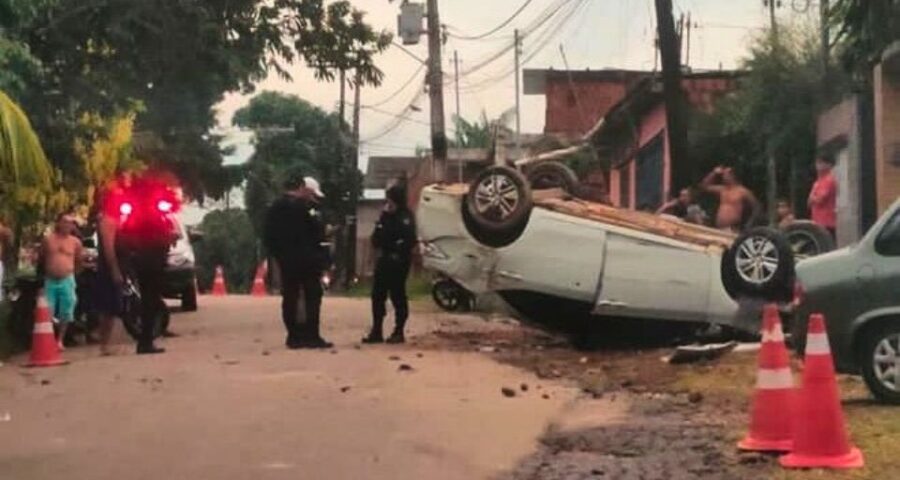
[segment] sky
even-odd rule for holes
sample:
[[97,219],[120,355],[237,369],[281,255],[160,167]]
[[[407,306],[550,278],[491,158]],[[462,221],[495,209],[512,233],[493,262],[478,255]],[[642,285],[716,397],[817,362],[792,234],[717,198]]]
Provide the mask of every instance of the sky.
[[[467,72],[512,43],[514,28],[525,29],[550,8],[563,2],[560,13],[522,41],[524,68],[567,68],[559,48],[562,44],[570,69],[592,69],[615,68],[653,70],[655,61],[655,13],[653,0],[531,0],[527,7],[505,28],[484,40],[468,41],[450,36],[443,49],[443,71],[453,77],[453,51],[458,53],[461,73],[460,113],[463,118],[475,120],[485,112],[489,118],[496,118],[515,105],[514,60],[511,50],[493,62],[474,72]],[[376,107],[362,109],[360,165],[364,170],[369,156],[413,154],[418,146],[429,147],[429,98],[423,94],[396,129],[388,129],[423,88],[424,68],[403,91],[396,92],[419,71],[420,63],[402,50],[393,46],[377,58],[377,64],[385,73],[385,81],[377,88],[363,88],[362,104]],[[691,15],[691,50],[689,64],[695,70],[736,68],[747,53],[749,44],[768,22],[768,12],[761,0],[673,0],[676,22],[681,13]],[[440,0],[441,21],[452,35],[473,36],[492,30],[510,17],[528,0]],[[289,67],[293,81],[286,81],[274,75],[256,85],[256,92],[272,90],[296,95],[327,110],[336,109],[339,96],[338,84],[316,81],[306,66],[300,62]],[[248,103],[252,96],[229,92],[217,107],[217,119],[238,151],[227,163],[241,163],[252,155],[252,133],[238,131],[230,125],[234,112]],[[366,12],[368,21],[376,27],[396,34],[399,0],[352,0],[355,7]],[[545,102],[543,96],[522,96],[522,133],[539,133],[543,131]],[[810,0],[785,0],[778,14],[779,20],[791,21],[800,16],[813,15],[816,7]],[[445,81],[445,111],[448,129],[456,112],[454,83]],[[408,52],[423,59],[427,56],[427,43],[423,37],[419,45],[407,47]],[[186,221],[193,224],[203,212],[193,208]],[[562,15],[580,5],[568,18]]]

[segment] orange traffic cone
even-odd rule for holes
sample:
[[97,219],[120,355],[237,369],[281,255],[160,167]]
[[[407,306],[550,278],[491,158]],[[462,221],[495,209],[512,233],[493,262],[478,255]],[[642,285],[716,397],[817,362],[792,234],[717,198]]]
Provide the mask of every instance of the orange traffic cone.
[[803,382],[798,401],[794,438],[794,447],[793,452],[780,458],[780,465],[789,468],[859,468],[864,466],[863,454],[849,443],[844,420],[831,352],[825,326],[824,317],[820,314],[815,314],[810,317],[806,348]]
[[50,310],[42,290],[38,294],[38,298],[35,313],[32,345],[28,367],[45,367],[61,365],[69,363],[62,359],[54,333]]
[[216,269],[214,281],[212,291],[212,296],[227,296],[227,291],[223,271],[221,266],[215,268]]
[[266,296],[267,294],[265,283],[265,278],[267,270],[267,265],[265,261],[257,268],[256,274],[251,291],[251,296]]
[[754,451],[790,451],[793,443],[791,426],[794,396],[793,380],[779,314],[776,305],[770,304],[764,308],[763,317],[762,342],[758,358],[758,366],[757,381],[751,409],[750,431],[746,437],[737,444],[740,449]]

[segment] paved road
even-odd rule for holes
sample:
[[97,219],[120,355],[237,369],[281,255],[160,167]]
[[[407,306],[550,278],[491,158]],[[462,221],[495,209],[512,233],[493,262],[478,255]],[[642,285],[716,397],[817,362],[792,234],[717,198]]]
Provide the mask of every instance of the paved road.
[[[46,479],[215,480],[240,479],[487,479],[509,470],[535,450],[537,439],[552,421],[571,406],[577,393],[570,387],[542,382],[549,401],[533,390],[509,400],[500,394],[500,386],[534,381],[526,372],[496,363],[485,355],[390,346],[354,347],[366,326],[368,306],[363,300],[327,299],[325,309],[325,335],[338,344],[335,352],[287,351],[284,346],[276,299],[227,298],[203,300],[200,313],[175,315],[173,323],[183,337],[166,341],[169,353],[152,357],[123,356],[100,358],[92,347],[67,351],[71,365],[52,369],[31,370],[17,367],[18,358],[0,368],[0,477],[18,480]],[[412,335],[426,335],[446,322],[479,323],[477,319],[420,313],[413,321]],[[414,372],[397,371],[400,363],[412,365]]]

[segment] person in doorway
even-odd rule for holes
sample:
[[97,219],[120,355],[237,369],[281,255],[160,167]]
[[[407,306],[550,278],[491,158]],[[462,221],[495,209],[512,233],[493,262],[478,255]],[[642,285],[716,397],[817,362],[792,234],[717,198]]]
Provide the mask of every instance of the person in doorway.
[[413,213],[408,209],[406,189],[396,184],[387,190],[385,207],[375,227],[371,240],[373,247],[378,251],[371,295],[373,323],[370,333],[363,339],[363,343],[381,343],[385,341],[383,337],[383,324],[386,313],[386,302],[389,297],[395,312],[395,328],[386,343],[405,343],[404,329],[409,313],[409,308],[406,290],[406,283],[410,270],[413,250],[416,245],[416,228]]
[[665,203],[657,210],[656,214],[662,214],[671,215],[690,223],[703,224],[706,222],[706,214],[700,206],[695,203],[693,190],[689,188],[683,188],[677,197]]
[[738,232],[754,222],[758,217],[761,210],[761,205],[752,192],[741,184],[733,169],[729,167],[718,166],[704,178],[700,185],[703,190],[718,196],[719,200],[719,206],[717,211],[715,224],[717,228],[734,232]]
[[815,165],[817,175],[817,179],[814,183],[808,198],[808,204],[811,214],[811,220],[829,231],[834,239],[836,236],[836,203],[838,191],[837,183],[832,172],[834,165],[833,161],[827,158],[821,157],[816,160]]
[[318,205],[324,195],[317,180],[296,171],[289,174],[285,183],[285,192],[267,211],[264,229],[264,242],[268,253],[276,259],[280,269],[282,284],[282,318],[287,331],[286,346],[291,349],[309,348],[313,349],[330,348],[334,345],[323,339],[320,333],[320,316],[323,293],[322,280],[323,273],[330,267],[330,257],[325,238],[326,229]]
[[782,199],[778,201],[776,208],[777,219],[779,228],[784,228],[790,225],[796,221],[796,217],[790,201]]
[[75,217],[69,213],[61,213],[57,218],[53,231],[44,237],[41,247],[41,254],[43,269],[45,275],[44,286],[44,293],[50,311],[58,325],[58,345],[60,350],[64,350],[64,341],[68,327],[75,319],[75,311],[77,300],[75,274],[80,267],[82,248],[82,243],[74,234],[76,227]]

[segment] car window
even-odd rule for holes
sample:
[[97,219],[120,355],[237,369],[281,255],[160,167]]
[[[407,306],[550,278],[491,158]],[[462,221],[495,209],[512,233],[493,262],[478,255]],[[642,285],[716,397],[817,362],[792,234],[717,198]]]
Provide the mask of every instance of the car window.
[[879,254],[887,256],[900,256],[900,211],[899,209],[885,225],[876,240],[876,250]]

